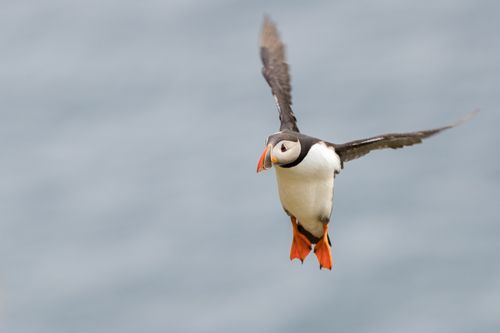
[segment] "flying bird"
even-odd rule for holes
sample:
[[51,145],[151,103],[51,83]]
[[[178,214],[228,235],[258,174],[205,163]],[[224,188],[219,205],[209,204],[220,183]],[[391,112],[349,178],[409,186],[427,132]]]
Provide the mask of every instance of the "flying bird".
[[373,150],[389,148],[395,149],[420,143],[425,139],[462,123],[477,111],[472,113],[467,117],[451,125],[437,128],[406,133],[390,133],[340,144],[333,143],[301,133],[297,125],[297,120],[292,110],[291,89],[289,70],[285,55],[285,48],[275,25],[269,17],[265,15],[260,40],[260,56],[263,64],[262,73],[270,87],[278,109],[281,129],[267,138],[265,148],[258,162],[257,173],[275,167],[280,200],[285,213],[290,217],[293,233],[293,238],[290,253],[290,260],[298,259],[303,262],[310,252],[314,243],[314,252],[321,268],[332,269],[331,243],[328,233],[328,225],[332,214],[334,181],[336,176],[343,168],[345,163],[365,155]]

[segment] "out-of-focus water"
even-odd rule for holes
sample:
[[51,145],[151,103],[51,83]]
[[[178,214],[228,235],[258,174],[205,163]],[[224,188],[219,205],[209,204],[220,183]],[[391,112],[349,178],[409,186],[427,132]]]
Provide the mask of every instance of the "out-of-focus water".
[[[280,2],[210,1],[100,1],[72,2],[52,0],[36,4],[26,1],[3,1],[0,5],[0,326],[1,332],[297,332],[327,330],[337,332],[494,332],[500,331],[500,223],[499,218],[500,180],[499,135],[500,113],[500,44],[498,40],[500,3],[492,1],[366,1]],[[292,73],[295,111],[302,131],[337,143],[387,132],[414,130],[447,124],[478,107],[483,111],[467,124],[407,150],[377,152],[349,164],[337,178],[332,226],[334,271],[320,271],[313,255],[303,264],[288,261],[291,232],[289,222],[279,204],[273,172],[256,175],[255,166],[268,134],[278,130],[278,118],[270,91],[260,73],[258,38],[263,12],[273,16],[287,44]]]

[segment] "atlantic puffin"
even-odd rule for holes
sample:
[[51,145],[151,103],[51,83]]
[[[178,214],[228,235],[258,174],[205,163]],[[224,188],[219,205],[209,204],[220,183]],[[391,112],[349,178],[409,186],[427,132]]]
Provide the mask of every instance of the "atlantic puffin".
[[300,133],[295,115],[292,110],[291,89],[289,70],[285,55],[285,48],[274,23],[267,15],[264,19],[260,41],[260,56],[263,64],[262,73],[270,87],[278,109],[281,129],[267,138],[264,151],[258,161],[257,173],[275,167],[279,196],[284,211],[290,217],[293,233],[293,238],[290,253],[290,260],[297,259],[303,262],[310,252],[314,243],[314,249],[320,268],[332,269],[331,243],[328,233],[328,225],[332,214],[334,181],[346,162],[356,159],[374,150],[388,148],[396,149],[420,143],[427,138],[458,125],[477,112],[473,112],[467,117],[451,125],[437,128],[405,133],[390,133],[340,144],[333,143]]

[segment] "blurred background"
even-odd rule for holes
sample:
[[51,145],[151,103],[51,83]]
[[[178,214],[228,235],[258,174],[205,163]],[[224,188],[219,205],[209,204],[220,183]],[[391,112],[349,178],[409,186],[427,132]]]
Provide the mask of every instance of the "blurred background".
[[[282,332],[326,331],[347,332],[500,332],[500,226],[499,215],[500,181],[499,133],[500,115],[500,3],[495,1],[315,1],[168,1],[98,0],[78,1],[49,0],[41,2],[3,0],[0,5],[0,332]],[[259,69],[258,38],[264,12],[276,21],[286,45],[292,76],[294,108],[302,132],[339,143],[388,132],[416,130],[446,125],[479,107],[481,113],[468,123],[406,150],[376,152],[348,164],[336,180],[335,206],[331,224],[335,269],[321,272],[313,254],[302,264],[288,261],[292,228],[279,203],[274,172],[254,173],[267,136],[280,127],[273,99]]]

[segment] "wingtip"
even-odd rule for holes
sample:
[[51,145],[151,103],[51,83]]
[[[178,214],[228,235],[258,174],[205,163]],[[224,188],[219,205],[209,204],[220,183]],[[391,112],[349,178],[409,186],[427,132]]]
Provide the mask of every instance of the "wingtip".
[[481,109],[477,108],[476,109],[471,112],[470,112],[460,119],[453,124],[452,127],[455,127],[463,124],[466,122],[467,122],[474,117],[481,111],[479,110]]
[[263,16],[263,22],[264,26],[266,24],[272,24],[273,22],[270,15],[268,13],[264,13]]
[[267,13],[265,13],[263,14],[262,25],[262,31],[266,30],[266,26],[267,27],[271,25],[272,25],[272,21],[270,17]]
[[265,12],[263,15],[262,31],[261,33],[262,39],[269,36],[270,35],[274,35],[278,36],[279,34],[276,25],[269,15]]

